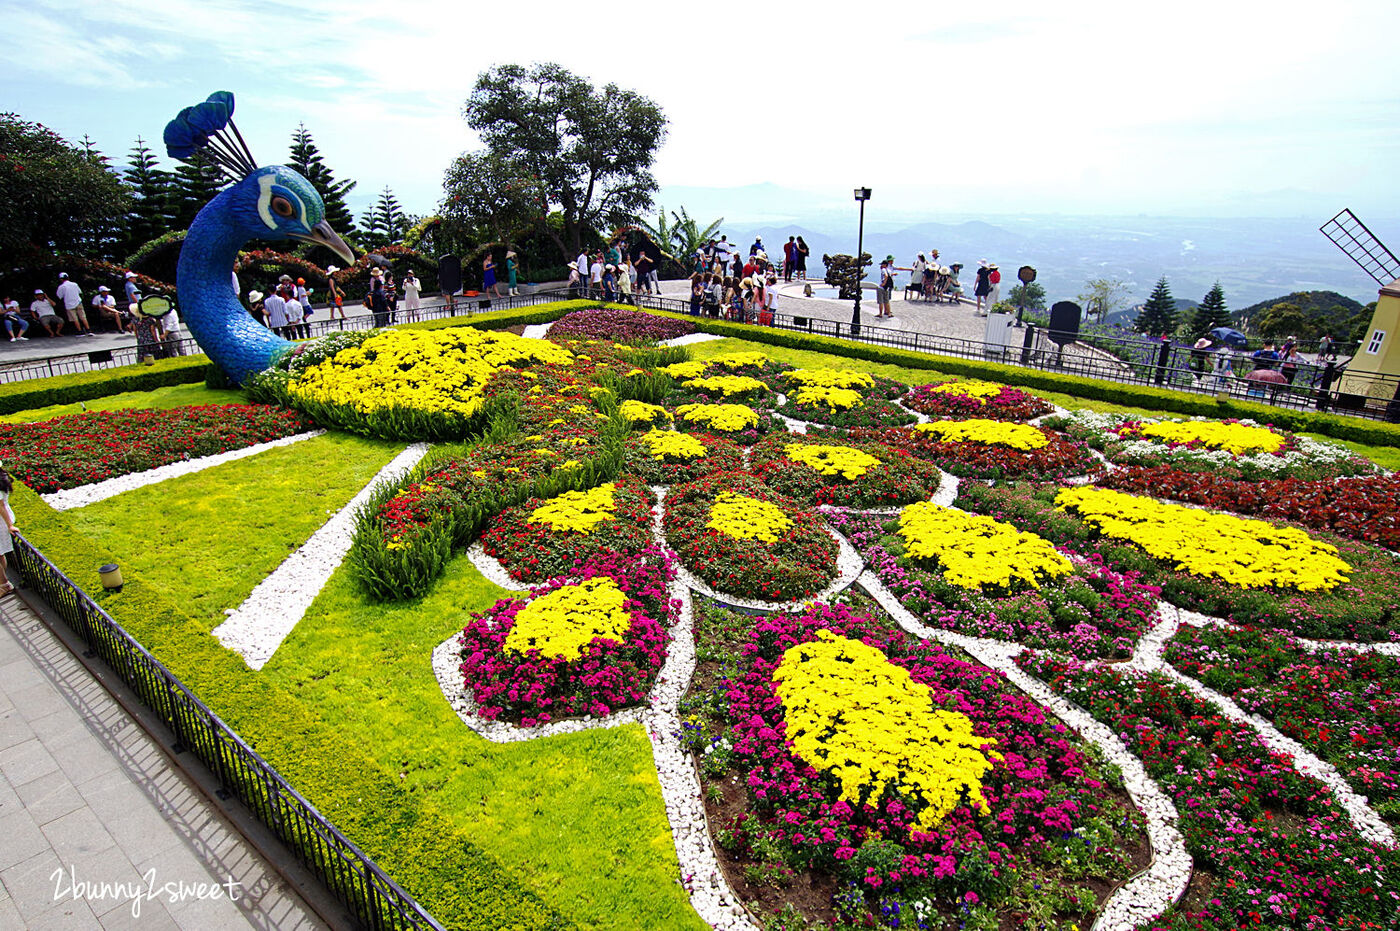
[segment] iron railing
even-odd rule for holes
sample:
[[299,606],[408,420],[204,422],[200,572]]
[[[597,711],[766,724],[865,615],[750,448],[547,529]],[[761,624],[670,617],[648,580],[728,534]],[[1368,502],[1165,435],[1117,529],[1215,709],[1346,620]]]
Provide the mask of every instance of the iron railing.
[[[1359,417],[1400,422],[1400,376],[1362,371],[1342,365],[1303,361],[1290,371],[1291,383],[1257,382],[1246,377],[1258,367],[1251,357],[1235,353],[1222,373],[1213,372],[1216,355],[1169,342],[1136,336],[1115,336],[1088,332],[1063,347],[1052,340],[1046,327],[1030,325],[1012,332],[1019,344],[1007,345],[835,320],[778,312],[772,315],[771,327],[889,347],[1038,369],[1078,377],[1168,388],[1189,393],[1233,397],[1286,408],[1328,410]],[[0,368],[0,383],[137,362],[135,346],[103,352],[41,359]],[[597,299],[585,289],[555,288],[512,297],[458,299],[455,307],[437,306],[418,310],[418,319],[426,320],[520,307],[573,298]],[[402,307],[393,319],[378,319],[368,314],[309,323],[308,334],[315,337],[336,330],[364,330],[408,320]],[[627,302],[642,308],[689,314],[688,300],[634,292]],[[199,352],[193,338],[179,344],[182,354]],[[1284,375],[1281,362],[1271,366]]]
[[237,798],[345,905],[359,926],[375,931],[444,930],[442,925],[305,799],[267,762],[67,576],[19,534],[14,535],[14,559],[25,583],[78,635],[175,734],[177,752],[183,748],[198,757],[220,781],[224,789]]

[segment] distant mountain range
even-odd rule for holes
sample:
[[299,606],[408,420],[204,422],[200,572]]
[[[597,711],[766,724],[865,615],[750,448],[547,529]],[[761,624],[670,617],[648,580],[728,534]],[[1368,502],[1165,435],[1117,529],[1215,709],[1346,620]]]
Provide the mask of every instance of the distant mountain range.
[[[980,258],[998,262],[1005,277],[1012,279],[1019,265],[1033,265],[1051,301],[1076,298],[1090,278],[1115,277],[1130,285],[1132,304],[1144,302],[1158,278],[1165,275],[1178,299],[1198,301],[1218,279],[1230,308],[1244,307],[1294,292],[1334,291],[1365,304],[1375,299],[1377,285],[1317,230],[1327,216],[1303,218],[1223,218],[1069,216],[1065,215],[925,218],[872,198],[867,207],[863,248],[878,260],[893,254],[899,265],[908,266],[917,254],[937,247],[942,264],[963,263],[966,285]],[[857,209],[854,201],[827,200],[769,184],[730,189],[668,188],[659,200],[672,210],[683,205],[702,224],[724,215],[723,232],[746,250],[757,234],[771,255],[779,256],[788,235],[803,235],[817,260],[823,254],[856,251]],[[1365,216],[1371,229],[1400,249],[1400,222]]]

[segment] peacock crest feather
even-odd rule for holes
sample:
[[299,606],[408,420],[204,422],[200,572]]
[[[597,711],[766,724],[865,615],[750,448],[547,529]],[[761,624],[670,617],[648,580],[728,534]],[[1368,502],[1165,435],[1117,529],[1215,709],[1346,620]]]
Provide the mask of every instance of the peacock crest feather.
[[183,109],[165,128],[164,139],[169,156],[186,162],[199,152],[233,183],[217,195],[196,215],[182,247],[177,268],[177,292],[183,319],[200,346],[234,384],[267,367],[292,344],[252,319],[234,291],[232,271],[239,249],[251,239],[289,240],[326,246],[350,264],[355,255],[325,220],[324,202],[312,184],[295,170],[281,165],[259,167],[232,119],[234,94],[220,90],[201,103]]

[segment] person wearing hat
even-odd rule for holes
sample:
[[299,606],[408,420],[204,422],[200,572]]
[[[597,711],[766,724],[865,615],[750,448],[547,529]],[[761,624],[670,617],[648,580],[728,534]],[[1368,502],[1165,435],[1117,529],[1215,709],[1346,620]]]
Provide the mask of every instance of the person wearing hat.
[[60,282],[56,290],[56,297],[60,302],[64,316],[68,321],[73,323],[79,336],[94,336],[89,326],[79,286],[65,272],[59,272]]
[[114,325],[117,332],[127,332],[127,325],[117,310],[116,301],[108,287],[100,285],[91,302],[95,317],[99,322],[109,321]]
[[517,253],[509,249],[506,253],[507,285],[508,296],[516,296],[518,293],[517,278],[518,274],[518,260]]
[[20,312],[20,304],[7,296],[0,304],[0,317],[4,322],[4,326],[10,341],[28,341],[24,334],[29,327],[29,322],[24,319]]
[[341,320],[346,319],[343,305],[344,299],[344,293],[333,276],[339,269],[334,265],[327,267],[327,276],[329,303],[328,310],[332,321],[339,312]]
[[137,305],[140,299],[140,294],[136,284],[136,274],[131,271],[127,271],[124,276],[124,294],[128,312],[133,320],[137,312]]
[[250,290],[247,296],[249,305],[250,315],[260,324],[265,327],[268,327],[264,303],[264,297],[263,293],[257,290]]
[[749,253],[751,257],[756,255],[759,253],[765,251],[762,243],[761,236],[756,236],[754,243],[750,246]]
[[985,301],[991,290],[990,275],[987,260],[981,259],[976,274],[976,282],[974,288],[974,295],[976,299],[976,314],[980,316],[988,314],[991,305]]
[[374,319],[374,327],[383,327],[389,323],[389,307],[388,296],[384,283],[382,270],[375,266],[371,269],[370,284],[370,289],[364,304],[370,309]]
[[891,298],[895,283],[894,259],[891,255],[880,263],[880,275],[876,292],[878,312],[876,317],[887,318],[892,317]]
[[601,286],[602,299],[607,302],[614,302],[616,298],[617,279],[615,265],[608,263],[604,265],[600,286]]
[[65,321],[58,316],[52,304],[43,289],[36,289],[30,307],[30,314],[33,319],[41,324],[52,338],[61,335]]
[[577,261],[568,263],[569,274],[568,281],[568,288],[572,296],[576,298],[582,298],[586,297],[585,288],[579,270]]
[[987,304],[988,311],[1000,301],[1000,290],[1001,276],[998,265],[994,262],[988,264],[988,279],[990,287]]

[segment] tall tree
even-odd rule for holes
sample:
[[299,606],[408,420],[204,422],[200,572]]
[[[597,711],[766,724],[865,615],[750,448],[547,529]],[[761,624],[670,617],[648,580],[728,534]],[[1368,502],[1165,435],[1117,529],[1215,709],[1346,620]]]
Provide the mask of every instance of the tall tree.
[[548,211],[548,200],[543,190],[520,159],[487,152],[465,153],[457,157],[449,168],[444,183],[447,193],[439,212],[445,221],[473,241],[501,242],[540,221]]
[[108,170],[99,152],[91,155],[70,144],[44,125],[25,120],[13,113],[0,113],[0,253],[12,255],[30,248],[56,252],[91,251],[94,245],[108,242],[116,225],[127,212],[129,197],[119,178]]
[[[540,185],[551,206],[557,206],[563,217],[562,231],[550,234],[564,257],[578,252],[587,231],[609,230],[634,221],[649,206],[658,187],[650,169],[667,127],[661,108],[645,96],[609,83],[600,90],[556,63],[529,66],[503,65],[481,73],[463,111],[467,124],[479,133],[487,151],[501,158],[517,160]],[[462,192],[448,188],[448,197]]]
[[1217,280],[1207,293],[1193,315],[1190,328],[1191,335],[1198,339],[1207,335],[1212,329],[1229,326],[1231,322],[1222,287]]
[[227,181],[219,169],[200,152],[195,152],[193,156],[176,167],[174,174],[173,201],[174,229],[186,229],[204,206],[218,194]]
[[1175,299],[1171,295],[1167,279],[1164,275],[1159,280],[1135,321],[1134,327],[1138,332],[1153,336],[1175,333],[1177,321],[1177,312]]
[[336,181],[308,130],[302,122],[293,133],[288,166],[296,170],[308,180],[321,196],[325,206],[325,218],[335,230],[343,236],[355,234],[354,218],[344,199],[358,186],[355,180]]
[[1098,278],[1085,281],[1085,291],[1078,295],[1078,301],[1085,309],[1086,317],[1097,316],[1100,323],[1105,322],[1107,316],[1126,304],[1129,292],[1127,285],[1117,278]]
[[150,150],[142,137],[138,136],[135,146],[130,150],[127,167],[123,172],[124,182],[132,197],[131,207],[127,214],[123,247],[127,256],[151,240],[175,228],[173,203],[174,191],[174,179],[171,173],[159,168],[157,158]]
[[367,246],[374,248],[399,242],[412,224],[412,218],[405,213],[390,188],[386,186],[373,206],[367,209],[362,216],[361,225],[363,232],[362,239]]

